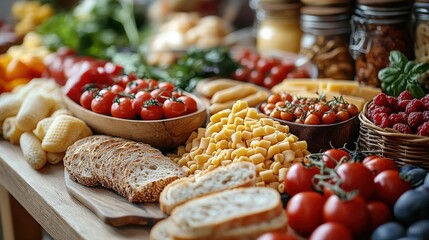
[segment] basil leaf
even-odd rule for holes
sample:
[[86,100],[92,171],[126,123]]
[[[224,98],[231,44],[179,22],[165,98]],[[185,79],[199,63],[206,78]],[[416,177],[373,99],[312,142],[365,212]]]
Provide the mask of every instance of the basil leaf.
[[395,81],[391,86],[391,95],[396,97],[399,96],[400,93],[402,92],[401,87],[401,81]]
[[427,72],[428,70],[429,72],[429,64],[425,62],[426,63],[419,63],[414,66],[411,70],[412,74],[422,74]]
[[396,79],[398,78],[398,76],[401,72],[401,70],[397,68],[389,67],[382,69],[378,74],[378,79],[379,77],[380,81],[390,83]]
[[425,93],[421,86],[413,84],[407,84],[406,88],[414,97],[419,99],[425,96]]
[[414,68],[415,64],[413,61],[408,61],[405,65],[404,72],[407,73],[412,72],[410,71]]
[[391,51],[389,57],[389,59],[391,66],[397,67],[401,69],[404,69],[406,64],[408,60],[406,56],[402,53],[399,51]]

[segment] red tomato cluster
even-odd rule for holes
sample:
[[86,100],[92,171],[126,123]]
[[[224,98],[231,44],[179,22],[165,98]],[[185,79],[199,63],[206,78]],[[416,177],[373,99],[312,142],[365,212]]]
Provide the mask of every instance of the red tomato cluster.
[[97,88],[87,88],[82,94],[80,98],[80,103],[82,107],[104,115],[110,115],[114,117],[128,119],[158,120],[165,118],[173,118],[197,111],[197,103],[192,97],[184,95],[175,90],[175,86],[171,83],[165,82],[161,82],[151,79],[139,79],[134,75],[124,75],[117,78],[115,84],[106,88],[100,90]]
[[306,69],[300,68],[295,69],[294,63],[289,61],[283,61],[279,58],[273,57],[261,57],[258,53],[254,52],[249,49],[245,49],[239,54],[238,59],[242,67],[237,69],[234,74],[233,78],[240,81],[244,81],[251,82],[258,85],[263,86],[269,89],[281,82],[285,79],[290,78],[306,78],[310,77]]
[[292,196],[286,207],[289,225],[297,233],[310,239],[351,239],[355,236],[361,236],[369,233],[381,225],[392,219],[392,210],[395,203],[402,194],[412,188],[412,184],[400,176],[398,168],[393,160],[377,156],[368,156],[361,163],[352,161],[350,155],[347,151],[339,149],[330,149],[321,154],[315,154],[309,157],[310,161],[308,165],[297,163],[291,166],[287,173],[284,181],[285,185],[285,191]]
[[282,93],[280,94],[271,94],[268,98],[267,102],[260,106],[260,111],[265,114],[271,117],[287,121],[310,125],[331,124],[348,120],[350,118],[359,114],[359,110],[356,105],[347,103],[342,97],[335,98],[327,102],[326,97],[322,96],[318,98],[298,98],[286,93]]

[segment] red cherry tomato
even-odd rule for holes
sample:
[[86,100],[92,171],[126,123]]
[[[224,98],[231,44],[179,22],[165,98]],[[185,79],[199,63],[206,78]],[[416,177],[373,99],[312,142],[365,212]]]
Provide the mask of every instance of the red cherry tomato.
[[111,91],[116,94],[121,93],[119,92],[124,92],[125,88],[118,84],[115,84],[111,86]]
[[140,115],[142,106],[143,106],[146,101],[152,98],[150,92],[144,91],[140,91],[138,92],[137,92],[134,99],[132,103],[133,110],[136,115]]
[[163,118],[163,110],[161,105],[160,104],[156,104],[156,101],[152,102],[152,103],[142,107],[141,110],[141,118],[144,120],[158,120]]
[[348,229],[342,224],[334,222],[328,222],[319,226],[311,235],[309,239],[310,240],[351,240],[353,239],[352,235]]
[[403,193],[412,188],[412,184],[409,182],[401,178],[398,171],[391,170],[387,170],[380,173],[374,178],[375,188],[375,198],[387,204],[392,209],[397,200]]
[[323,156],[322,159],[325,165],[326,166],[330,168],[335,168],[337,164],[340,160],[344,158],[348,160],[348,159],[352,159],[351,158],[348,152],[344,150],[340,149],[330,149],[323,152]]
[[286,212],[288,219],[288,224],[298,233],[304,236],[310,235],[317,227],[323,223],[323,208],[325,200],[323,196],[316,192],[300,192],[292,197],[289,201],[286,207]]
[[379,226],[392,220],[392,215],[390,210],[387,205],[380,201],[372,201],[367,203],[367,207],[369,211],[370,215],[370,224],[371,222],[370,230],[372,231],[374,230]]
[[89,110],[91,110],[91,103],[95,96],[98,92],[98,89],[94,88],[90,89],[89,89],[83,92],[80,98],[80,105],[85,108]]
[[111,108],[111,115],[114,117],[126,119],[134,119],[135,117],[135,113],[132,107],[132,101],[130,98],[122,97],[120,98],[115,100],[112,105]]
[[165,118],[172,118],[181,116],[186,114],[187,113],[187,109],[185,103],[172,99],[167,99],[164,103],[162,107]]
[[117,78],[116,80],[117,84],[121,85],[122,87],[126,88],[128,84],[132,81],[137,79],[137,76],[134,74],[130,74],[126,75],[122,75],[118,77]]
[[197,111],[198,108],[197,103],[192,97],[188,96],[182,96],[177,99],[183,101],[186,106],[187,110],[187,113],[191,113]]
[[395,163],[392,159],[380,157],[379,158],[375,158],[371,160],[364,163],[362,164],[366,167],[372,172],[373,172],[374,176],[375,176],[382,172],[386,170],[390,170],[399,171],[399,170]]
[[152,90],[150,94],[151,94],[152,98],[157,100],[158,102],[163,103],[167,100],[167,99],[172,97],[172,93],[163,89],[158,89],[160,88]]
[[250,76],[250,70],[247,68],[238,68],[234,73],[233,78],[239,81],[248,81]]
[[174,84],[173,84],[169,82],[160,82],[159,84],[158,82],[158,87],[159,89],[163,89],[167,91],[171,92],[173,91],[175,87]]
[[113,101],[116,96],[113,92],[107,89],[102,89],[95,97],[92,101],[91,104],[91,109],[93,112],[105,115],[110,115],[111,113],[111,107],[113,103]]
[[362,162],[364,164],[368,162],[373,159],[378,158],[380,158],[380,156],[374,155],[370,155],[366,157],[365,157]]
[[136,94],[138,91],[143,90],[148,88],[148,83],[142,79],[136,79],[138,80],[134,80],[128,83],[126,87],[124,92],[129,94],[131,93]]
[[358,190],[361,197],[367,200],[371,198],[375,188],[374,182],[374,178],[372,172],[360,163],[343,163],[338,167],[337,172],[342,181],[340,187],[346,191]]
[[334,222],[342,224],[354,235],[361,235],[365,233],[369,225],[370,216],[367,208],[366,203],[363,198],[357,195],[350,200],[346,201],[341,200],[338,196],[332,195],[326,202],[323,209],[324,219],[327,222]]
[[313,183],[312,180],[314,176],[320,172],[320,171],[317,167],[313,166],[309,168],[305,167],[302,163],[294,163],[287,172],[284,182],[285,184],[285,190],[290,196],[294,196],[296,194],[300,192],[310,191],[314,191]]
[[323,113],[322,118],[322,122],[325,124],[332,124],[336,122],[336,113],[333,111],[325,111],[327,112]]
[[297,238],[291,235],[286,233],[274,232],[268,232],[270,233],[266,233],[258,237],[257,240],[297,240]]
[[147,84],[148,85],[148,89],[151,90],[156,89],[158,86],[158,81],[153,79],[144,79],[144,80]]
[[252,72],[251,70],[250,77],[249,81],[257,85],[263,86],[262,85],[264,84],[264,80],[265,76],[260,72],[256,70],[253,70]]

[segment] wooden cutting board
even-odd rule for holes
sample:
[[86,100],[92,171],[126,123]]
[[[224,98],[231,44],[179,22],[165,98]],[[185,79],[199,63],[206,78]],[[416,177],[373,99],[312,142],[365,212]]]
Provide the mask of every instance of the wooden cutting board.
[[110,190],[103,187],[87,187],[76,182],[71,179],[67,171],[64,171],[65,175],[65,182],[68,192],[98,216],[103,221],[107,224],[114,226],[121,226],[133,224],[144,225],[152,225],[161,220],[167,217],[160,209],[158,203],[132,203],[128,201],[123,197],[113,191]]

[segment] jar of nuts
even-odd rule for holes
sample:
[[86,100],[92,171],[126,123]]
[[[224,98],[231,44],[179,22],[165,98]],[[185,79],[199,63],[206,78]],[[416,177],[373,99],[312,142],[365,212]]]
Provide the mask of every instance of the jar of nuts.
[[415,19],[416,23],[414,35],[415,42],[414,46],[414,50],[415,58],[416,62],[429,62],[429,1],[424,2],[420,1],[414,4]]
[[350,44],[350,49],[355,60],[355,65],[356,79],[361,84],[377,87],[381,86],[378,77],[378,72],[389,65],[388,57],[392,50],[398,50],[405,54],[410,60],[413,56],[411,35],[411,12],[412,6],[409,1],[391,0],[360,0],[358,5],[352,18],[352,34]]
[[304,34],[301,39],[301,45],[300,54],[306,56],[315,63],[318,68],[319,77],[324,78],[341,79],[350,80],[354,78],[354,62],[349,51],[349,38],[351,30],[349,22],[351,16],[349,7],[312,7],[308,6],[301,9],[301,28]]

